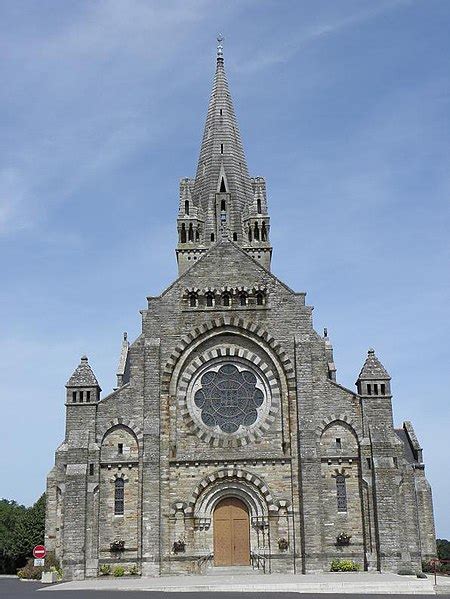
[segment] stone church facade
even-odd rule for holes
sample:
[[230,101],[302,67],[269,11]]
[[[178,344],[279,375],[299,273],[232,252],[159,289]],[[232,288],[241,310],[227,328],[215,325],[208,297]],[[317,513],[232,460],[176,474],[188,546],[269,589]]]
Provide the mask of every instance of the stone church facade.
[[304,573],[329,570],[332,559],[347,558],[356,561],[362,569],[387,571],[420,570],[422,560],[436,555],[431,489],[425,477],[422,450],[410,422],[397,429],[393,425],[390,375],[370,349],[353,391],[337,383],[332,346],[326,332],[323,337],[313,329],[312,308],[305,303],[305,293],[295,292],[271,273],[270,224],[264,178],[249,176],[219,44],[215,76],[195,179],[181,180],[178,220],[178,279],[159,296],[149,297],[147,308],[142,311],[142,334],[130,344],[124,334],[115,390],[102,399],[99,384],[85,355],[66,385],[66,431],[47,481],[46,545],[60,557],[67,578],[97,577],[102,564],[133,566],[143,575],[201,573],[216,566],[252,566],[263,571]]

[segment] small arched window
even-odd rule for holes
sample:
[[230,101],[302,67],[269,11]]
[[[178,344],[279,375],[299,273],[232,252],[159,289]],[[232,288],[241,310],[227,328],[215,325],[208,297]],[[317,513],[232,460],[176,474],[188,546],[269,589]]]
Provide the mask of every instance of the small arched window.
[[214,233],[211,233],[210,239],[212,241],[210,242],[214,242],[215,238]]
[[338,474],[336,477],[337,504],[337,512],[347,512],[347,501],[346,484],[346,480],[344,474]]
[[185,202],[185,214],[188,215],[189,215],[189,208],[190,210],[189,202],[187,199]]
[[247,294],[244,292],[242,292],[239,297],[240,299],[240,305],[242,306],[246,306],[247,304]]
[[233,241],[237,241],[237,234],[235,231],[233,234]]
[[186,243],[186,228],[184,223],[182,223],[180,234],[180,242],[182,243]]
[[256,223],[254,229],[254,239],[258,241],[259,241],[260,237],[260,233],[258,223]]
[[188,240],[190,241],[194,241],[194,234],[193,227],[192,223],[189,224],[188,235]]
[[197,307],[198,301],[197,294],[195,293],[190,293],[189,296],[189,306],[192,307]]
[[252,231],[251,227],[249,227],[248,232],[248,239],[250,243],[252,240]]
[[114,515],[124,515],[124,481],[121,477],[115,480],[114,499]]
[[213,307],[214,303],[214,297],[213,293],[210,292],[206,294],[206,306],[209,307]]
[[258,292],[256,295],[256,304],[260,306],[263,305],[264,305],[264,295],[262,292]]
[[261,235],[261,240],[264,241],[262,242],[267,241],[267,231],[265,223],[262,224]]
[[223,297],[223,306],[228,307],[231,305],[231,297],[230,293],[226,292],[224,292]]
[[259,197],[257,200],[257,213],[260,214],[261,214],[262,210],[261,204],[261,200]]
[[195,240],[198,242],[200,238],[200,233],[198,228],[197,227],[195,234]]
[[226,205],[225,200],[222,199],[221,202],[221,212],[226,211]]

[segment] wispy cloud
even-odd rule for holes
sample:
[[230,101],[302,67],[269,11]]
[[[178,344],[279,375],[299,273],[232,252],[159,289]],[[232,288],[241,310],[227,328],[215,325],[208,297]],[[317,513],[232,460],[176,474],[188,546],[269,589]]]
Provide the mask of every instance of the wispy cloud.
[[[311,24],[299,24],[296,34],[278,39],[276,45],[269,45],[264,41],[257,52],[251,52],[247,58],[236,65],[236,72],[249,73],[259,71],[289,61],[303,48],[330,36],[338,34],[358,25],[368,22],[382,15],[398,9],[411,3],[411,0],[390,0],[386,2],[379,1],[361,10],[357,10],[343,17],[331,18],[322,17],[322,21]],[[341,13],[343,5],[337,5]]]
[[[3,43],[6,57],[0,75],[9,82],[0,99],[13,117],[3,124],[3,170],[0,176],[0,235],[38,224],[52,205],[66,200],[95,173],[97,177],[124,161],[143,144],[152,145],[166,132],[171,122],[161,122],[155,107],[175,84],[176,79],[170,79],[162,90],[158,82],[162,71],[170,72],[192,29],[204,16],[205,1],[154,3],[132,0],[126,3],[116,0],[103,0],[74,6],[74,14],[65,14],[56,30],[31,30],[21,43],[17,43],[17,32],[4,31]],[[130,81],[136,86],[133,94],[129,87]],[[146,81],[146,86],[136,85],[138,80]]]

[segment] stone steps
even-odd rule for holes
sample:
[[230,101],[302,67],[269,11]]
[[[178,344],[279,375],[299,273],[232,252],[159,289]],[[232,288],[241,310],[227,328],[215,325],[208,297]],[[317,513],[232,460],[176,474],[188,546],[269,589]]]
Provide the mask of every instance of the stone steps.
[[254,570],[251,566],[211,566],[204,572],[208,576],[237,576],[246,575],[257,574],[260,572],[258,570]]

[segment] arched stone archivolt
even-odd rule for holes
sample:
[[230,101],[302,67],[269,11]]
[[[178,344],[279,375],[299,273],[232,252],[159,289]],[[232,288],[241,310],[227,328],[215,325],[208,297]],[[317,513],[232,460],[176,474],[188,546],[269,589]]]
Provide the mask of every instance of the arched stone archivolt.
[[[195,434],[202,440],[218,447],[238,447],[254,441],[270,429],[280,408],[280,389],[275,375],[269,366],[262,358],[246,348],[226,344],[222,346],[211,348],[196,356],[184,370],[177,386],[177,400],[181,416],[189,430]],[[256,423],[255,427],[244,427],[232,435],[213,431],[194,419],[189,411],[189,391],[192,381],[204,364],[218,362],[231,359],[235,362],[240,360],[244,366],[246,362],[258,369],[265,377],[268,389],[267,406],[266,411]]]
[[180,357],[185,353],[188,348],[197,342],[200,342],[215,334],[222,333],[246,334],[251,339],[269,348],[274,354],[281,365],[289,390],[295,390],[295,372],[291,361],[286,352],[282,347],[280,343],[261,326],[241,316],[225,315],[205,323],[195,328],[187,334],[183,336],[169,358],[163,371],[162,380],[162,393],[170,393],[171,383],[174,374],[179,364]]
[[133,434],[138,442],[141,442],[143,437],[143,433],[141,429],[132,421],[121,418],[116,418],[108,423],[99,428],[98,433],[98,438],[101,445],[104,439],[110,432],[116,428],[121,427],[129,430],[131,434]]
[[345,414],[338,414],[340,415],[333,414],[328,417],[324,418],[321,423],[316,429],[316,433],[318,440],[322,436],[325,431],[331,426],[337,424],[343,424],[349,427],[352,431],[359,442],[362,437],[362,433],[358,425],[354,421],[351,417]]
[[198,523],[209,524],[211,520],[214,509],[218,502],[227,497],[236,497],[240,499],[247,505],[253,524],[258,526],[267,525],[269,513],[277,513],[281,505],[288,510],[290,505],[289,501],[275,501],[269,489],[264,481],[256,475],[239,468],[220,469],[202,479],[195,487],[184,509],[186,516],[194,517]]

